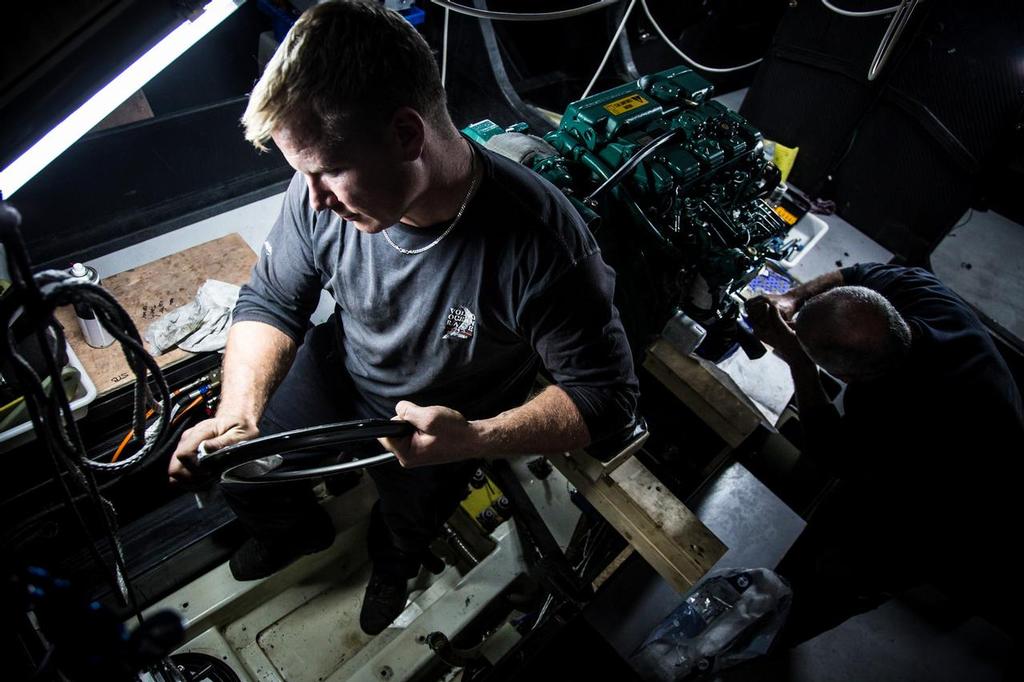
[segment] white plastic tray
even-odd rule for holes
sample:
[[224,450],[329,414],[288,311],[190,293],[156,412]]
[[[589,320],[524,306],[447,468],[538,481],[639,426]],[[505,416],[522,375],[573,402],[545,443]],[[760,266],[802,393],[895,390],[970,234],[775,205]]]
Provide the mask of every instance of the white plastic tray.
[[[76,394],[69,404],[77,421],[86,415],[89,404],[97,397],[97,391],[94,385],[77,356],[69,345],[65,345],[70,365],[76,368],[80,374],[80,383]],[[36,435],[30,419],[0,433],[0,452],[6,452],[35,439]]]
[[792,259],[786,259],[779,261],[786,269],[794,267],[824,236],[829,228],[828,224],[818,216],[808,212],[790,229],[785,240],[797,239],[802,248],[793,254]]

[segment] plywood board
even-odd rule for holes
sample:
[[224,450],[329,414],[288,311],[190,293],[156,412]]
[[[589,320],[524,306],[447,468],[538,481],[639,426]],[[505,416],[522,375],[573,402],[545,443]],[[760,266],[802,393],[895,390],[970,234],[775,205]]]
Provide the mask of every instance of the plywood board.
[[[142,335],[148,326],[168,312],[193,300],[199,287],[209,278],[240,285],[247,281],[257,256],[239,234],[231,234],[104,279],[102,285],[124,306]],[[118,343],[103,349],[96,349],[86,345],[72,306],[59,308],[56,317],[64,327],[67,338],[101,395],[135,381]],[[162,369],[192,355],[177,348],[156,358]]]

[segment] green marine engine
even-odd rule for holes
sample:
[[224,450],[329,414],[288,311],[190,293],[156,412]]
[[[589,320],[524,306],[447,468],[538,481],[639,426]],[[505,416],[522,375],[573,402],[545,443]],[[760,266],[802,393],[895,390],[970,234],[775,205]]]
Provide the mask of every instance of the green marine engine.
[[713,86],[688,68],[676,67],[570,104],[556,129],[542,139],[528,134],[525,123],[503,128],[486,119],[463,130],[476,141],[530,167],[567,194],[597,237],[605,258],[618,272],[617,302],[635,350],[642,351],[651,336],[660,332],[668,320],[683,317],[700,325],[709,333],[697,352],[717,360],[738,342],[752,355],[764,351],[737,322],[739,310],[733,295],[754,278],[768,259],[784,258],[783,241],[789,227],[775,212],[767,200],[780,183],[780,171],[764,157],[761,133],[736,113],[711,99]]

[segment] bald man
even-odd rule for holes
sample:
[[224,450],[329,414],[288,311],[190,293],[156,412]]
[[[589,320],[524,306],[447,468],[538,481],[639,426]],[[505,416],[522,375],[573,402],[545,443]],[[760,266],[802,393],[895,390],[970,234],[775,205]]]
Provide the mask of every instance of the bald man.
[[[848,600],[868,607],[877,597],[925,580],[941,586],[963,586],[969,579],[1008,565],[1006,515],[1017,515],[1012,503],[1024,437],[1024,412],[1019,391],[1003,357],[971,307],[926,270],[878,264],[861,264],[827,274],[783,295],[754,298],[746,307],[756,334],[790,365],[805,438],[804,452],[839,478],[842,484],[800,550],[814,544],[814,570],[827,587],[815,600],[841,600],[838,594],[849,586]],[[847,385],[840,406],[833,406],[823,389],[819,367]]]

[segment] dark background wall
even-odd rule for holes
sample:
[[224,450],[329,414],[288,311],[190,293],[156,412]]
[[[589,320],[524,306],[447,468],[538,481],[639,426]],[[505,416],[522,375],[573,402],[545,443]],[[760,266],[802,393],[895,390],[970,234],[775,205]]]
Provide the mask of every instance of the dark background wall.
[[242,138],[238,121],[245,106],[245,97],[260,74],[257,58],[259,33],[270,29],[270,21],[258,11],[256,2],[247,2],[142,89],[154,117],[86,135],[16,193],[11,202],[22,212],[26,238],[34,263],[65,267],[69,261],[98,256],[280,190],[292,173],[278,154],[259,154]]
[[890,250],[911,262],[926,263],[931,252],[969,207],[995,208],[1019,222],[1024,222],[1019,200],[1024,115],[1024,5],[1015,0],[980,0],[968,3],[951,0],[931,0],[920,4],[877,80],[867,81],[867,71],[890,17],[848,18],[831,13],[818,2],[802,2],[786,13],[741,111],[770,137],[800,150],[791,181],[810,194],[834,200],[839,214]]

